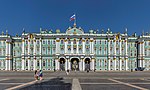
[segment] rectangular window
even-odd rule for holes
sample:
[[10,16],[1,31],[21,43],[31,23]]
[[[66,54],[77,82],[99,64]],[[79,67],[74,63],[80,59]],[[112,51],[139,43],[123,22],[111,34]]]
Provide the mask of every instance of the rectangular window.
[[45,44],[45,40],[43,40],[43,44]]
[[50,44],[50,41],[48,41],[48,44]]

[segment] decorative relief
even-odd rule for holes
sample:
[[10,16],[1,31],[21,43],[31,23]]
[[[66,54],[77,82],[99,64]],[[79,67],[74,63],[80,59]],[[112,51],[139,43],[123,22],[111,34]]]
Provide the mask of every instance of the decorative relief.
[[93,42],[93,40],[90,40],[90,42]]
[[60,42],[60,40],[56,40],[56,42]]
[[85,42],[85,40],[82,40],[82,42]]

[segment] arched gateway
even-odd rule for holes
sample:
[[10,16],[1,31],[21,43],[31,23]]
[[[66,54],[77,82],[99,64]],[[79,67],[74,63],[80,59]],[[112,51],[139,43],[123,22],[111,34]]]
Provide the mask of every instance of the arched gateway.
[[78,71],[79,69],[79,59],[77,58],[72,58],[71,61],[71,70],[74,71]]
[[55,60],[55,70],[66,71],[68,70],[73,71],[85,71],[89,70],[93,71],[94,69],[95,63],[94,59],[92,59],[89,57],[83,57],[85,58],[81,57],[66,57],[68,58],[64,57],[60,57],[59,59]]

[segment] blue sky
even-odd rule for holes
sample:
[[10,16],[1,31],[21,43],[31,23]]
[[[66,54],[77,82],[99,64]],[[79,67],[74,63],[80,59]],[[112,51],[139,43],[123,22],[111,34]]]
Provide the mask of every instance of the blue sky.
[[135,32],[139,35],[141,35],[142,31],[146,32],[150,32],[150,0],[0,0],[0,34],[3,30],[5,32],[7,28],[9,34],[14,35],[19,34],[20,36],[23,30],[22,30],[24,27],[26,32],[39,32],[41,28],[50,30],[51,29],[55,32],[56,28],[61,30],[61,32],[65,32],[68,27],[74,25],[72,24],[74,23],[69,21],[70,17],[75,13],[76,13],[77,24],[78,28],[79,26],[83,28],[85,32],[88,32],[90,29],[99,30],[99,33],[103,28],[105,32],[109,28],[114,32],[119,32],[123,33],[125,28],[128,28],[128,34],[130,35]]

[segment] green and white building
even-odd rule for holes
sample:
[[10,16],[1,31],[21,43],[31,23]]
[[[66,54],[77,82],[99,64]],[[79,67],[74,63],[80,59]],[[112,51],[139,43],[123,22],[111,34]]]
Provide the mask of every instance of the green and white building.
[[26,70],[48,70],[52,71],[56,70],[73,70],[84,71],[88,69],[94,71],[94,70],[99,71],[124,71],[135,70],[136,67],[145,67],[145,70],[150,70],[150,34],[143,34],[140,36],[136,36],[136,34],[130,36],[127,34],[127,30],[125,30],[125,33],[112,33],[110,29],[107,30],[107,32],[102,31],[101,33],[98,33],[94,30],[89,30],[89,32],[85,33],[83,29],[80,27],[76,27],[76,25],[72,26],[74,27],[70,27],[65,31],[67,32],[61,32],[57,28],[56,32],[45,30],[40,29],[40,33],[31,33],[23,32],[21,36],[13,36],[9,35],[6,31],[6,34],[2,33],[0,36],[0,70],[21,70],[19,71]]

